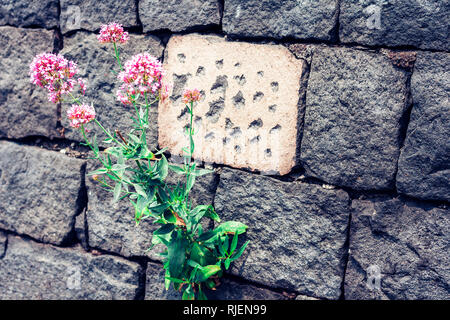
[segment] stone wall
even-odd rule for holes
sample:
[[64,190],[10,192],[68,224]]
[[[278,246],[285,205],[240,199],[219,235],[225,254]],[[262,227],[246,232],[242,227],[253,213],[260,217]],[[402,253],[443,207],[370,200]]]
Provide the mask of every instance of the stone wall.
[[235,219],[248,224],[250,244],[244,256],[233,265],[217,291],[208,293],[214,299],[450,299],[450,226],[448,205],[450,200],[450,42],[448,36],[449,3],[438,0],[308,0],[301,1],[221,0],[124,0],[120,1],[62,0],[3,0],[0,5],[0,247],[0,299],[179,299],[179,293],[164,290],[159,256],[146,252],[154,225],[145,221],[136,227],[128,201],[116,203],[85,174],[97,165],[89,160],[79,134],[71,130],[64,116],[67,106],[48,103],[45,92],[29,84],[28,66],[34,55],[46,51],[60,52],[78,62],[83,77],[88,80],[88,94],[105,126],[127,131],[131,110],[115,101],[114,75],[108,70],[114,62],[104,46],[94,38],[102,23],[118,21],[130,31],[130,43],[122,49],[125,58],[144,50],[162,59],[173,88],[167,101],[153,108],[150,147],[168,147],[174,161],[185,141],[182,131],[188,120],[179,99],[185,87],[197,87],[204,95],[196,110],[196,159],[215,169],[215,174],[199,179],[194,191],[196,203],[212,202],[223,219]]

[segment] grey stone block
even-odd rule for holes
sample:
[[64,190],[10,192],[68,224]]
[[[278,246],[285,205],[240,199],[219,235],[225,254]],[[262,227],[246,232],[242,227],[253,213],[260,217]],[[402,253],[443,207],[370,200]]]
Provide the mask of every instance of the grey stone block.
[[450,55],[445,53],[433,53],[419,52],[411,81],[411,91],[414,105],[412,110],[405,143],[399,158],[397,178],[397,189],[402,193],[421,199],[450,201],[450,106],[449,102],[450,84]]
[[399,153],[400,153],[403,118],[408,106],[406,88],[408,74],[405,70],[395,67],[387,56],[346,48],[323,48],[316,50],[313,56],[306,98],[306,109],[300,158],[307,175],[321,179],[331,184],[348,187],[359,190],[386,189],[393,189]]
[[296,0],[277,1],[271,0],[267,1],[253,0],[226,0],[225,4],[223,20],[223,28],[226,33],[234,35],[250,37],[296,38],[303,39],[333,40],[333,34],[337,24],[338,6],[338,1],[332,0],[304,0],[300,1]]
[[56,135],[57,113],[57,105],[48,101],[46,90],[30,83],[29,66],[35,55],[45,52],[52,52],[54,37],[52,31],[33,29],[25,29],[10,27],[0,27],[0,69],[4,71],[0,73],[0,108],[2,112],[0,119],[0,137],[19,138],[33,135],[52,136]]
[[65,33],[69,31],[83,29],[83,30],[96,31],[100,29],[101,25],[113,22],[119,23],[125,27],[133,27],[138,26],[136,0],[114,1],[108,0],[104,1],[86,0],[61,0],[60,3],[61,7],[60,24],[62,32]]
[[[137,117],[133,106],[124,106],[121,102],[117,101],[116,92],[120,85],[119,81],[111,69],[118,71],[118,67],[114,55],[112,44],[99,44],[96,35],[78,31],[75,35],[64,39],[64,49],[60,52],[68,59],[73,60],[77,63],[80,70],[80,76],[87,81],[86,95],[82,100],[87,103],[93,103],[98,119],[106,129],[110,129],[112,134],[117,128],[126,139],[126,134],[131,130],[133,122],[130,117]],[[122,64],[136,54],[146,52],[158,58],[162,56],[163,48],[158,38],[152,36],[138,35],[130,35],[130,41],[120,47]],[[78,129],[71,128],[66,113],[70,105],[64,102],[62,110],[62,123],[65,129],[65,137],[77,141],[84,141],[82,135]],[[157,107],[152,105],[150,115],[150,128],[148,132],[148,141],[150,148],[157,148]],[[107,137],[98,126],[89,123],[88,128],[93,130],[88,136],[92,138],[94,134],[98,135],[99,145],[107,147],[111,145],[101,143],[101,140]]]
[[0,4],[0,25],[8,25],[21,27],[36,26],[47,28],[52,28],[58,26],[58,0],[2,0]]
[[242,222],[249,226],[245,239],[251,240],[241,259],[235,261],[231,269],[231,273],[252,281],[258,282],[273,287],[295,290],[302,294],[330,299],[338,299],[341,293],[340,288],[343,280],[346,233],[349,221],[349,196],[345,191],[334,189],[325,189],[320,186],[296,182],[282,182],[268,177],[260,176],[228,169],[223,170],[215,199],[216,209],[223,221],[233,220]]
[[152,31],[156,30],[167,29],[173,32],[179,32],[194,27],[215,25],[219,25],[221,20],[221,8],[219,0],[205,0],[201,1],[179,0],[141,0],[139,4],[139,15],[143,25],[144,32]]
[[139,264],[118,257],[106,255],[94,256],[84,252],[79,248],[60,248],[49,245],[45,245],[22,239],[18,237],[8,236],[8,251],[0,261],[0,299],[5,300],[102,300],[110,299],[117,300],[130,300],[136,298],[140,290],[139,282],[142,269]]
[[448,2],[439,0],[419,0],[415,1],[405,0],[342,0],[340,7],[340,40],[345,43],[356,43],[374,46],[412,46],[425,49],[449,50],[450,46],[448,35],[448,17],[450,13],[450,6]]
[[0,228],[13,231],[20,234],[25,234],[43,242],[49,242],[55,244],[61,244],[70,237],[74,227],[76,215],[80,212],[82,204],[79,197],[84,177],[84,161],[67,157],[59,153],[45,150],[34,147],[21,146],[11,142],[0,141]]
[[421,203],[383,197],[364,200],[354,200],[352,205],[353,210],[350,234],[350,254],[345,279],[345,299],[376,299],[407,300],[440,299],[448,300],[450,296],[449,290],[450,276],[449,244],[450,224],[448,209],[441,208]]

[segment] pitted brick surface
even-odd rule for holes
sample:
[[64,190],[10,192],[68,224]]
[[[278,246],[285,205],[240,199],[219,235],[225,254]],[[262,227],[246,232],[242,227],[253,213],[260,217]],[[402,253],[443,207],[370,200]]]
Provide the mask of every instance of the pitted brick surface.
[[236,167],[282,174],[288,173],[295,164],[300,81],[303,65],[285,47],[274,45],[260,45],[237,42],[226,42],[221,37],[211,36],[190,35],[172,37],[167,46],[165,62],[166,81],[173,85],[170,98],[160,104],[159,125],[159,147],[168,147],[173,154],[181,154],[182,149],[189,143],[184,131],[189,121],[189,114],[181,100],[184,89],[198,88],[202,93],[202,99],[194,108],[195,148],[194,157],[199,160],[225,164]]

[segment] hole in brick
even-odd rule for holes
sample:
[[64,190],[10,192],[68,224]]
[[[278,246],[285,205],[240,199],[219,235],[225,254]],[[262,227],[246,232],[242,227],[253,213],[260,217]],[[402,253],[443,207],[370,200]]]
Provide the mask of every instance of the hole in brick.
[[258,71],[257,73],[258,77],[263,78],[264,76],[264,72],[262,71]]
[[180,122],[181,121],[185,118],[187,118],[188,110],[188,108],[186,107],[184,108],[183,109],[180,114],[177,118]]
[[228,137],[222,139],[223,145],[229,144],[228,143],[232,140]]
[[180,99],[182,95],[187,82],[191,74],[187,73],[189,74],[184,74],[180,75],[174,74],[173,77],[173,89],[171,97],[170,97],[173,102],[175,102]]
[[253,97],[253,102],[258,102],[264,97],[264,93],[260,92],[256,92],[254,96]]
[[204,90],[200,90],[200,100],[198,101],[203,102],[206,98],[206,94]]
[[250,129],[254,129],[259,128],[263,126],[263,123],[261,119],[262,118],[258,118],[258,119],[251,122],[248,128]]
[[196,127],[200,127],[202,123],[202,118],[198,116],[196,116],[196,118],[194,120],[194,124]]
[[180,63],[185,63],[186,56],[182,53],[178,54],[177,56]]
[[278,124],[272,128],[271,129],[269,132],[271,134],[275,133],[281,130],[281,125]]
[[277,106],[278,105],[273,104],[275,105],[270,105],[268,108],[270,112],[276,112]]
[[272,155],[271,149],[269,148],[264,151],[264,155],[267,157],[271,157]]
[[240,136],[242,132],[240,128],[241,127],[234,127],[232,130],[231,134],[230,135],[235,138]]
[[213,140],[215,135],[214,136],[214,132],[209,132],[209,133],[205,135],[205,140]]
[[221,114],[225,107],[224,98],[220,97],[219,99],[209,103],[210,108],[209,109],[209,110],[205,115],[208,119],[210,122],[215,123],[219,120]]
[[237,62],[237,64],[236,62],[234,66],[236,67],[240,67],[241,65],[241,63]]
[[218,70],[219,68],[219,70],[223,68],[223,59],[219,60],[218,59],[215,63]]
[[225,128],[227,129],[231,129],[233,126],[234,125],[232,121],[228,118],[226,118],[225,123]]
[[245,106],[245,99],[241,91],[239,91],[232,99],[233,104],[235,107],[239,109]]
[[259,135],[255,137],[254,137],[248,141],[252,144],[257,143],[260,141],[260,137]]
[[234,78],[240,86],[242,86],[246,83],[246,79],[244,75],[243,74],[239,76],[234,76]]
[[273,92],[277,92],[279,90],[279,86],[278,82],[271,82],[271,87]]
[[240,153],[241,151],[241,147],[239,145],[235,145],[235,147],[234,148],[237,153]]
[[205,75],[205,68],[203,66],[199,66],[196,72],[196,76]]
[[213,94],[218,94],[225,95],[226,90],[228,86],[227,76],[223,75],[217,77],[215,82],[212,86],[210,91],[212,95]]

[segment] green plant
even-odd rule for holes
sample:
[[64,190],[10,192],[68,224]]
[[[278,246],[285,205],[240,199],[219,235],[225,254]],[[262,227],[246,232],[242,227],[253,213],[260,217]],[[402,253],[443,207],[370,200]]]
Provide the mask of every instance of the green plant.
[[[190,123],[185,132],[190,144],[183,149],[183,166],[171,165],[164,154],[166,148],[152,153],[147,144],[147,132],[150,128],[149,117],[149,110],[154,103],[167,97],[167,87],[162,85],[163,73],[161,62],[146,53],[135,56],[122,65],[117,43],[126,43],[128,36],[118,24],[103,26],[98,39],[103,43],[113,43],[114,55],[119,67],[118,77],[123,83],[117,93],[117,99],[127,105],[132,105],[135,111],[131,131],[124,137],[121,132],[108,130],[97,120],[94,107],[81,103],[82,97],[75,97],[71,92],[75,83],[72,79],[77,72],[76,64],[59,55],[45,54],[37,56],[31,66],[32,82],[49,90],[49,96],[52,102],[69,102],[73,104],[67,114],[72,126],[80,129],[88,147],[92,150],[94,159],[100,162],[101,167],[89,173],[103,188],[112,193],[115,201],[128,198],[135,210],[135,221],[137,225],[145,219],[153,219],[153,223],[161,226],[152,234],[152,248],[156,245],[162,245],[166,248],[161,254],[166,275],[165,280],[166,290],[172,284],[175,289],[183,292],[183,299],[206,299],[204,288],[214,289],[224,269],[228,269],[231,263],[242,255],[248,243],[246,241],[238,250],[238,237],[246,231],[247,226],[239,222],[229,221],[217,225],[213,230],[203,229],[202,222],[206,219],[211,219],[219,224],[221,220],[211,204],[193,206],[189,195],[197,177],[213,171],[198,168],[196,163],[192,161],[194,150],[194,134],[193,119],[195,106],[201,96],[197,89],[184,92],[183,100],[190,116]],[[86,133],[86,124],[93,122],[108,136],[102,143],[112,145],[101,152],[95,135],[90,141]],[[165,182],[170,171],[182,176],[182,182],[172,186]],[[78,79],[81,94],[84,94],[84,82]],[[69,95],[69,100],[65,101],[62,95]]]

